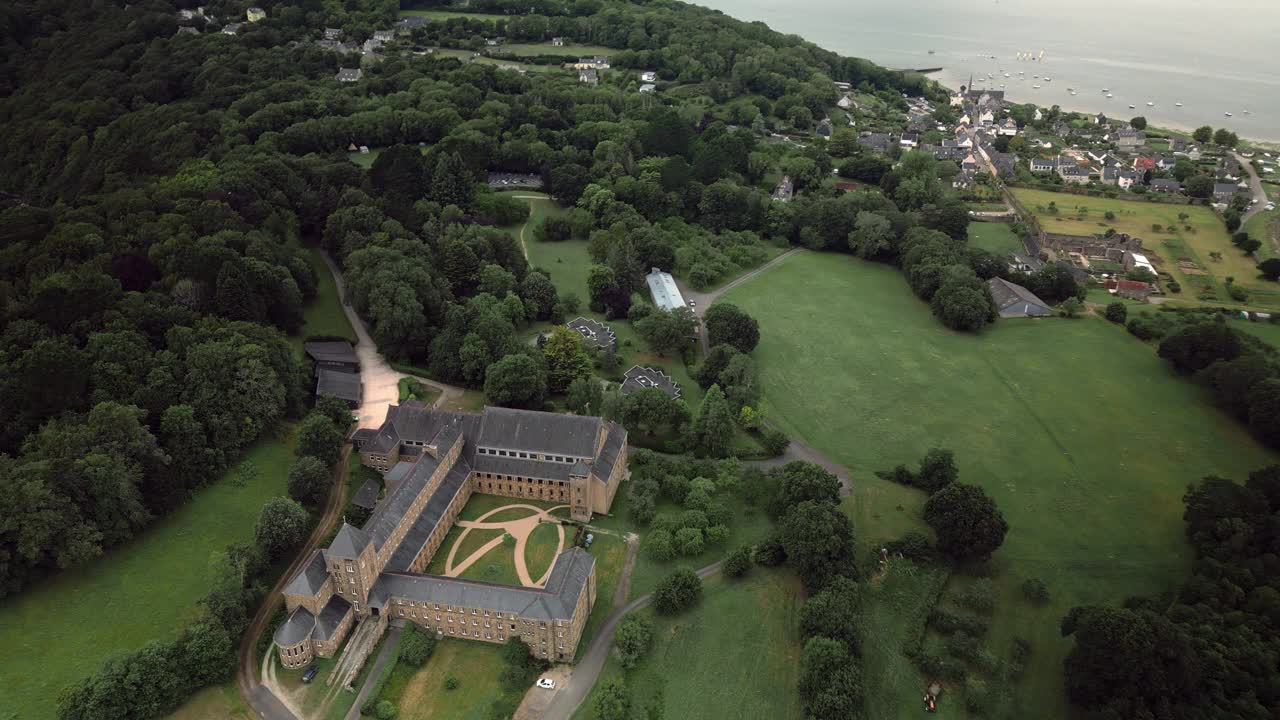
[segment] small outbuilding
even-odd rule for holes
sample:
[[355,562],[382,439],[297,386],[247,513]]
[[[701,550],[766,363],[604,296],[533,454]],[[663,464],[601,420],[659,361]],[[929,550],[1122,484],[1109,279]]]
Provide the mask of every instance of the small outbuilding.
[[659,389],[673,399],[680,399],[682,392],[681,386],[665,373],[658,369],[636,365],[629,369],[625,374],[620,389],[621,395],[629,395],[639,390],[653,388]]
[[1019,285],[997,277],[989,280],[990,291],[1001,318],[1032,317],[1053,316],[1052,308],[1026,288]]
[[353,410],[360,406],[362,399],[362,386],[359,374],[357,374],[322,368],[317,369],[316,397],[329,396],[343,400]]
[[655,267],[646,277],[646,281],[650,290],[652,299],[655,307],[669,312],[685,306],[685,302],[679,289],[672,275]]
[[317,368],[322,368],[350,373],[360,373],[360,361],[351,344],[346,341],[313,341],[304,343],[304,351],[315,363]]
[[610,327],[598,321],[582,317],[579,317],[567,323],[567,327],[576,332],[582,337],[583,344],[587,347],[607,352],[616,350],[616,335]]

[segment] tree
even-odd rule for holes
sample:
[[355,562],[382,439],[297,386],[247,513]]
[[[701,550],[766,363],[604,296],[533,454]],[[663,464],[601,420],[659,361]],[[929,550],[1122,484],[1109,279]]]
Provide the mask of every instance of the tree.
[[653,635],[653,622],[647,614],[633,612],[626,615],[619,624],[614,640],[614,647],[619,659],[620,664],[624,670],[631,670],[643,655],[647,653],[652,643]]
[[693,557],[701,554],[705,548],[703,532],[700,528],[686,527],[676,531],[673,540],[674,546],[679,554],[688,557]]
[[429,197],[443,206],[454,205],[460,208],[468,208],[474,193],[474,181],[471,171],[457,152],[448,152],[440,155],[436,162],[431,178]]
[[596,694],[593,704],[594,720],[629,720],[631,716],[631,695],[623,679],[619,677],[611,677],[602,684]]
[[754,549],[750,546],[741,546],[732,552],[724,559],[722,569],[726,576],[733,578],[745,576],[750,570],[754,563],[753,558]]
[[860,667],[842,642],[828,637],[812,637],[805,644],[802,654],[799,683],[799,692],[811,718],[855,718],[862,703],[863,693]]
[[855,222],[854,229],[848,234],[847,241],[849,249],[859,257],[867,259],[875,259],[887,253],[891,250],[894,237],[892,225],[882,214],[873,212],[863,211],[858,213]]
[[820,590],[836,577],[850,577],[856,574],[854,559],[855,548],[852,527],[848,518],[832,503],[810,501],[799,503],[787,513],[780,528],[780,539],[788,560],[795,568],[802,581],[811,592]]
[[1147,125],[1146,117],[1138,116],[1130,119],[1130,126],[1135,130],[1141,131],[1146,129]]
[[268,500],[263,506],[255,527],[255,539],[258,546],[269,561],[274,561],[303,541],[306,536],[309,523],[309,517],[305,509],[296,501],[281,497],[276,497]]
[[1213,137],[1213,129],[1209,126],[1201,126],[1195,130],[1192,136],[1195,141],[1204,144],[1209,143]]
[[1064,316],[1068,318],[1075,318],[1083,307],[1083,303],[1076,297],[1070,297],[1063,301],[1061,305],[1061,309]]
[[809,598],[800,609],[800,627],[803,637],[825,636],[838,640],[854,655],[860,653],[861,641],[859,633],[861,613],[861,591],[857,583],[849,578],[836,577],[825,589]]
[[369,171],[370,182],[379,192],[400,202],[411,204],[425,195],[427,188],[426,171],[422,155],[416,147],[405,145],[395,145],[382,151],[375,159]]
[[939,448],[930,448],[921,461],[920,469],[915,476],[914,485],[931,494],[958,480],[959,472],[954,460],[954,454],[951,450]]
[[656,613],[667,615],[675,614],[696,604],[700,601],[702,592],[702,579],[691,570],[682,568],[671,573],[661,580],[654,592],[653,603]]
[[1236,143],[1234,140],[1234,134],[1224,128],[1220,128],[1214,133],[1213,140],[1213,144],[1223,147],[1234,147]]
[[1189,178],[1184,182],[1183,190],[1188,196],[1196,198],[1209,198],[1213,192],[1214,181],[1212,177],[1208,175],[1200,174]]
[[1186,374],[1203,370],[1219,360],[1233,360],[1241,354],[1242,350],[1239,337],[1235,331],[1224,323],[1210,321],[1188,326],[1165,338],[1159,346],[1158,354],[1161,358],[1171,361],[1178,372]]
[[574,380],[590,377],[592,370],[591,359],[582,345],[582,337],[566,326],[558,326],[553,328],[542,349],[546,360],[548,389],[554,393],[565,393]]
[[1105,318],[1109,321],[1123,325],[1127,319],[1127,308],[1125,304],[1117,301],[1107,304],[1105,312]]
[[751,353],[759,341],[759,328],[756,320],[736,306],[728,303],[717,303],[707,310],[704,319],[709,342],[712,347],[722,344],[729,344],[741,353]]
[[699,452],[710,457],[725,457],[730,454],[735,428],[733,416],[724,394],[718,385],[714,385],[708,390],[701,403],[693,427],[692,444]]
[[298,434],[298,454],[302,456],[313,456],[329,467],[333,466],[341,456],[344,434],[324,414],[314,411],[306,416],[299,425]]
[[588,377],[575,379],[571,382],[567,391],[566,405],[573,413],[581,415],[598,415],[602,413],[603,393],[600,382],[592,378]]
[[1269,378],[1257,383],[1253,388],[1248,403],[1248,420],[1251,430],[1266,443],[1274,447],[1280,447],[1280,379]]
[[287,484],[289,496],[308,507],[318,507],[327,497],[330,484],[330,472],[321,459],[311,456],[302,456],[292,464],[289,471]]
[[948,485],[930,497],[925,505],[924,518],[938,536],[938,550],[958,560],[987,559],[1002,543],[1009,527],[992,499],[978,486],[956,482]]
[[518,353],[505,357],[490,365],[485,374],[484,391],[486,396],[491,403],[505,407],[539,409],[543,404],[548,385],[546,364],[542,360],[523,353]]
[[770,470],[765,478],[775,490],[763,494],[771,498],[764,503],[771,517],[781,518],[791,509],[803,502],[810,501],[832,504],[839,504],[840,482],[836,476],[818,464],[802,461],[791,461],[781,467]]
[[656,311],[633,325],[637,332],[644,338],[651,348],[661,355],[673,354],[682,350],[689,345],[698,328],[698,318],[687,308],[682,307],[671,311]]
[[1260,263],[1258,267],[1263,276],[1270,280],[1275,280],[1280,279],[1280,258],[1268,258]]

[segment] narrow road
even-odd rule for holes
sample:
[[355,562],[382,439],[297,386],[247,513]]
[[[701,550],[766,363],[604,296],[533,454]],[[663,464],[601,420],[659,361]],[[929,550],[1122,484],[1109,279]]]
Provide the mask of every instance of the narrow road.
[[463,389],[418,376],[410,375],[396,371],[379,352],[362,319],[346,299],[345,286],[341,272],[337,265],[327,253],[320,253],[332,276],[345,314],[356,333],[358,340],[355,350],[361,364],[362,404],[358,411],[358,428],[379,428],[385,419],[388,406],[399,402],[399,382],[401,378],[410,377],[441,392],[433,407],[439,407],[450,400],[462,397]]
[[330,493],[324,512],[308,540],[288,568],[281,575],[258,609],[241,639],[236,679],[239,692],[249,706],[262,718],[269,720],[296,720],[295,716],[267,689],[259,684],[256,651],[259,639],[268,626],[277,606],[282,600],[281,590],[285,584],[301,567],[313,551],[332,529],[346,503],[346,478],[351,446],[345,445],[339,460],[333,469]]
[[391,654],[399,639],[403,626],[389,626],[385,640],[372,668],[346,716],[345,720],[360,720],[360,711],[390,658]]
[[1247,222],[1256,214],[1264,211],[1265,206],[1269,201],[1261,180],[1250,160],[1245,158],[1235,151],[1231,151],[1231,155],[1249,176],[1252,198],[1255,204],[1241,216],[1242,225]]
[[[692,289],[677,279],[677,284],[685,300],[694,303],[692,308],[695,314],[701,321],[707,310],[721,295],[767,270],[793,255],[804,251],[806,249],[797,247],[786,251],[769,261],[714,290],[703,292]],[[709,352],[709,343],[707,333],[704,326],[700,323],[699,328],[699,338],[704,358]]]
[[[631,612],[648,606],[652,600],[652,592],[637,598],[625,606],[616,609],[608,616],[580,661],[573,669],[568,681],[556,695],[543,715],[541,720],[568,720],[585,700],[596,683],[607,658],[618,624],[623,616]],[[697,576],[704,579],[719,572],[722,562],[717,562],[696,571]]]

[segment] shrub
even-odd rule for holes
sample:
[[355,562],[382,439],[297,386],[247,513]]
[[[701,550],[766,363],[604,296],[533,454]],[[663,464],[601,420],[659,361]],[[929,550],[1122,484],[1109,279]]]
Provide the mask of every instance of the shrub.
[[786,552],[780,541],[776,538],[769,538],[757,546],[754,553],[754,559],[756,563],[765,566],[771,567],[780,565],[786,561]]
[[979,716],[985,716],[991,703],[990,690],[985,681],[974,677],[967,677],[965,683],[965,707],[969,712]]
[[1037,578],[1030,578],[1021,583],[1021,589],[1025,597],[1029,600],[1037,604],[1046,604],[1050,599],[1050,593],[1045,583],[1041,580]]
[[374,715],[379,720],[394,720],[398,714],[398,709],[393,703],[387,700],[383,700],[376,703]]
[[400,645],[399,660],[413,667],[421,667],[433,654],[436,644],[435,636],[420,629],[415,624],[410,624],[401,638]]
[[920,671],[927,677],[958,681],[964,679],[966,675],[966,670],[963,662],[925,652],[920,652],[913,659],[915,664]]
[[983,578],[959,590],[955,595],[954,600],[962,606],[977,612],[989,614],[994,610],[995,603],[993,586],[991,580]]
[[761,434],[760,443],[767,454],[771,457],[779,457],[785,453],[790,443],[789,437],[783,432],[773,429],[766,429]]
[[687,527],[679,530],[675,533],[674,540],[674,544],[679,554],[690,557],[700,555],[704,550],[704,539],[702,530],[694,527]]
[[753,564],[753,550],[751,546],[742,546],[735,550],[726,557],[723,563],[722,569],[725,575],[732,578],[737,578],[746,575],[750,570]]
[[927,536],[919,532],[909,532],[900,538],[886,544],[885,548],[892,556],[900,554],[905,558],[913,560],[926,560],[932,558],[933,550]]
[[628,670],[634,667],[639,660],[648,650],[652,642],[653,632],[653,624],[649,615],[634,612],[625,616],[619,625],[615,636],[614,647],[616,653],[623,668]]
[[960,631],[953,634],[947,641],[945,645],[947,653],[954,657],[965,660],[972,660],[977,654],[979,650],[978,639]]
[[1245,302],[1248,298],[1248,292],[1238,285],[1232,284],[1227,286],[1228,293],[1232,299],[1238,302]]
[[445,680],[444,685],[445,689],[451,691],[456,689],[459,687],[459,683],[458,679],[454,676],[450,675]]
[[1107,305],[1105,312],[1105,316],[1108,321],[1119,324],[1124,324],[1127,319],[1127,308],[1125,304],[1121,302],[1112,302]]
[[930,614],[927,620],[927,624],[942,634],[947,635],[961,631],[971,636],[980,637],[985,635],[989,627],[988,623],[980,619],[954,613],[936,607]]
[[652,559],[658,562],[668,562],[675,557],[676,549],[670,532],[663,530],[654,530],[644,539],[644,548],[647,555]]

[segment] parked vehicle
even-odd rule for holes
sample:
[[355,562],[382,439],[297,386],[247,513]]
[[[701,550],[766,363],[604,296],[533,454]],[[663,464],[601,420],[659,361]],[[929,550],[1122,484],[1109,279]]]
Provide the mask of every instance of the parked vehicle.
[[306,670],[302,677],[302,682],[307,684],[311,683],[319,672],[319,668],[316,666],[312,666]]
[[554,680],[547,678],[540,678],[537,682],[537,687],[544,689],[555,689],[555,684]]

